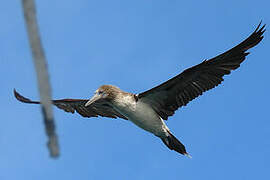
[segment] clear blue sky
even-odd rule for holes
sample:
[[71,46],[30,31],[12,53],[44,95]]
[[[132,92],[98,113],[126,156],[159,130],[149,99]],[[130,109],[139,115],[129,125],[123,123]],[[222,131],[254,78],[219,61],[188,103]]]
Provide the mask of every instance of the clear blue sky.
[[[21,93],[33,99],[39,99],[36,81],[20,1],[2,1],[0,8],[0,48],[1,110],[0,133],[0,180],[36,179],[40,180],[109,179],[183,179],[187,180],[208,179],[226,180],[230,179],[249,180],[269,178],[270,160],[269,75],[270,60],[269,55],[269,30],[265,34],[265,39],[256,47],[250,50],[251,53],[241,67],[225,78],[224,83],[188,104],[167,121],[172,132],[182,141],[193,158],[187,158],[167,149],[159,139],[126,121],[103,118],[86,119],[76,114],[70,114],[54,108],[54,112],[62,155],[56,160],[50,159],[45,144],[47,140],[45,133],[39,106],[22,104],[16,101],[12,93],[14,87]],[[60,1],[38,1],[37,6],[39,23],[44,47],[46,52],[54,98],[89,98],[101,84],[114,84],[126,91],[138,93],[148,89],[176,75],[186,68],[192,66],[227,50],[240,42],[250,34],[261,20],[270,27],[270,4],[268,0],[184,1],[138,0],[134,1],[116,0],[73,1],[69,0]]]

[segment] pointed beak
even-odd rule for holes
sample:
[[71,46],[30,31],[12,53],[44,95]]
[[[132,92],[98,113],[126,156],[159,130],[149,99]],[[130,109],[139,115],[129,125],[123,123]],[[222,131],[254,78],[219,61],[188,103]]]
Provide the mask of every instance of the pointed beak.
[[86,107],[90,105],[96,101],[100,99],[100,96],[96,94],[85,104],[85,108]]

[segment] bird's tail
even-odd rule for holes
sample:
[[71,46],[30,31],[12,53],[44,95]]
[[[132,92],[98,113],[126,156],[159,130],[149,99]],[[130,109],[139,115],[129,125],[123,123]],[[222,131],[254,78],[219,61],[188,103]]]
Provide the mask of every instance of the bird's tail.
[[175,151],[179,153],[189,157],[191,158],[191,156],[187,153],[184,145],[174,136],[168,131],[169,136],[165,137],[166,138],[161,138],[161,139],[166,146],[170,149]]

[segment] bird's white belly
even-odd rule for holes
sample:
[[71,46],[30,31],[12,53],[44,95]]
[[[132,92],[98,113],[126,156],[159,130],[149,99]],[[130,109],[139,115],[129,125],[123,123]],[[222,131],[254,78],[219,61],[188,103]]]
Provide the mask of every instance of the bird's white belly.
[[144,103],[140,101],[135,102],[137,103],[131,104],[126,104],[125,107],[121,106],[118,106],[117,109],[120,113],[126,117],[132,122],[141,128],[156,135],[157,136],[163,137],[167,135],[167,131],[168,129],[164,122],[160,117],[149,105]]

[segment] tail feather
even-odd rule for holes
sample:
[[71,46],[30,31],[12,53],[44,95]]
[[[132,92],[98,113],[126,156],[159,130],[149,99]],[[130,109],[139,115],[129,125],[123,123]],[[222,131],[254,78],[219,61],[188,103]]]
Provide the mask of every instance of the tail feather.
[[174,136],[168,131],[169,134],[170,135],[164,138],[161,138],[161,139],[166,146],[170,149],[175,151],[186,156],[191,157],[186,151],[185,146]]

